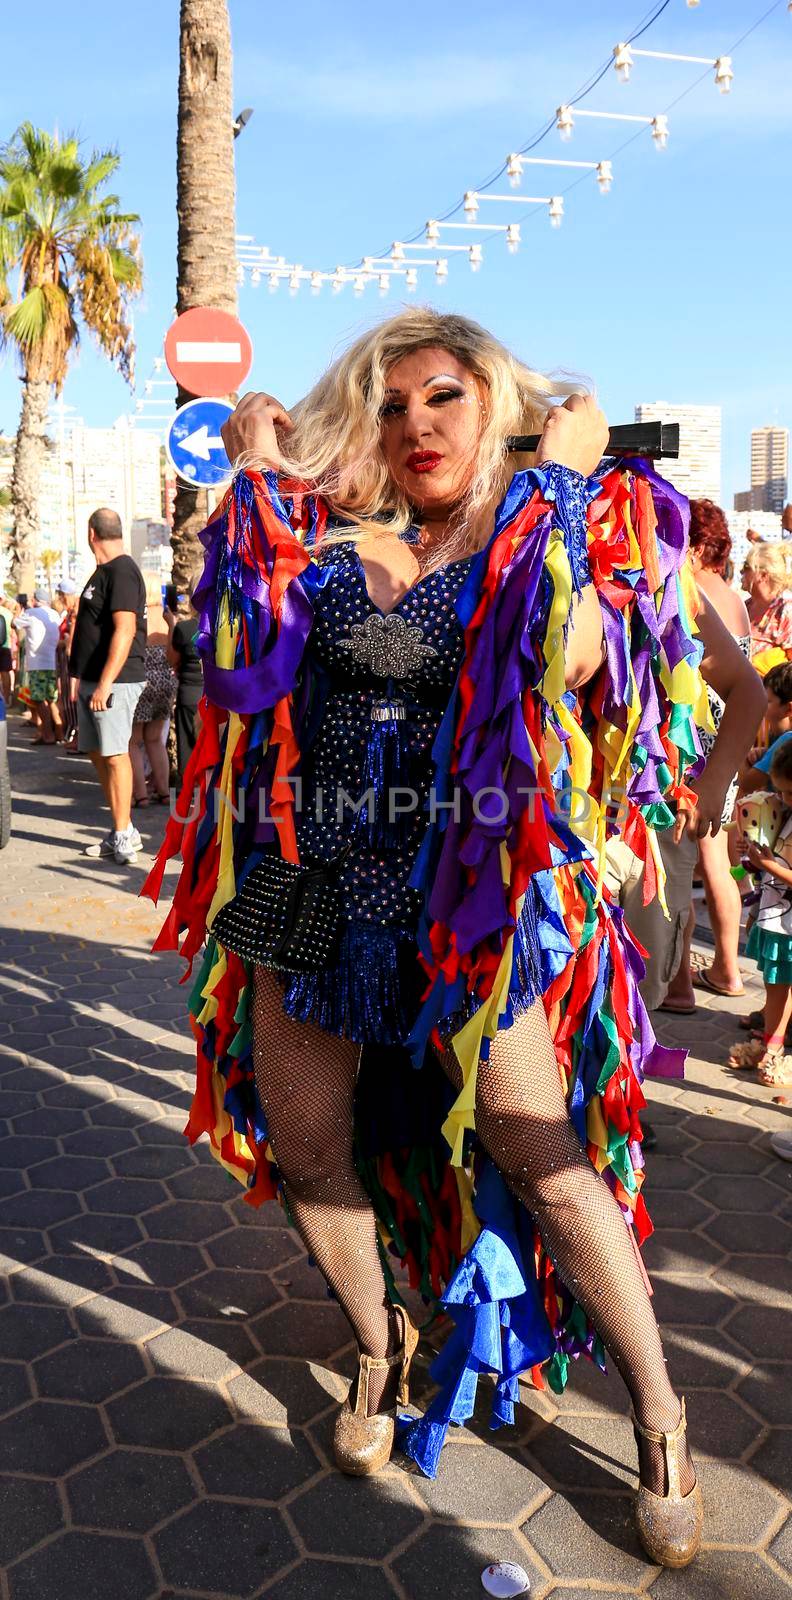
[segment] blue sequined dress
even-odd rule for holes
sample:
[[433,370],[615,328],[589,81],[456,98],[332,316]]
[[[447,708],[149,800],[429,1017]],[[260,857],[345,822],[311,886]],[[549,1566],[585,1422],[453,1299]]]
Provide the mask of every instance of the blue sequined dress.
[[315,595],[314,624],[308,649],[313,698],[308,719],[309,741],[299,774],[296,809],[297,843],[303,863],[337,861],[344,928],[337,961],[308,975],[283,975],[285,1011],[359,1042],[401,1043],[415,1017],[421,976],[414,951],[420,896],[408,883],[429,818],[433,743],[463,658],[463,631],[453,606],[474,558],[457,561],[420,577],[387,614],[368,595],[364,569],[354,543],[345,541],[320,550],[315,561],[323,579]]

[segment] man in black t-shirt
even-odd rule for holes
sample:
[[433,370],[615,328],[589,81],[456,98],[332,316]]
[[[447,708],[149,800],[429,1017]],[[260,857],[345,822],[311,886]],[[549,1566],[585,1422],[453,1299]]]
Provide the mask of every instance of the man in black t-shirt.
[[136,564],[123,550],[121,520],[116,512],[102,507],[89,517],[88,542],[97,565],[80,596],[69,661],[73,697],[77,704],[79,750],[90,755],[112,814],[112,829],[99,844],[88,846],[86,855],[111,855],[120,865],[134,861],[143,844],[140,835],[131,822],[132,778],[129,743],[135,709],[145,683],[146,599],[144,580]]

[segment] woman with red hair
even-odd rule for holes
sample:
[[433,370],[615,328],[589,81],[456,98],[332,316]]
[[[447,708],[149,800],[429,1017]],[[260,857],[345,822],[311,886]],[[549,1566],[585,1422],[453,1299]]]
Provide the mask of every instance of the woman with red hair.
[[[741,905],[740,891],[730,871],[727,833],[722,829],[699,841],[699,869],[704,888],[716,952],[710,965],[692,974],[690,954],[696,915],[691,907],[680,965],[669,989],[662,1009],[686,1015],[695,1009],[694,986],[721,995],[740,995],[744,992],[738,957]],[[709,601],[746,655],[751,656],[751,625],[748,612],[739,592],[725,581],[724,572],[731,553],[732,543],[724,511],[709,499],[690,501],[690,558],[698,589]],[[724,704],[712,689],[707,689],[710,709],[716,732]],[[729,822],[736,795],[736,777],[726,796],[722,822]],[[699,730],[704,755],[710,754],[716,735]]]

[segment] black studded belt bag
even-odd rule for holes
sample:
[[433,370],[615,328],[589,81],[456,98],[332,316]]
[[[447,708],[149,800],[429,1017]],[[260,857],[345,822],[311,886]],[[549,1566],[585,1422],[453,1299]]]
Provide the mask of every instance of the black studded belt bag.
[[249,872],[238,895],[219,910],[210,932],[222,946],[254,964],[269,965],[294,973],[311,972],[331,964],[337,950],[341,933],[341,899],[337,876],[338,866],[348,850],[332,862],[313,865],[296,865],[275,854],[268,856]]

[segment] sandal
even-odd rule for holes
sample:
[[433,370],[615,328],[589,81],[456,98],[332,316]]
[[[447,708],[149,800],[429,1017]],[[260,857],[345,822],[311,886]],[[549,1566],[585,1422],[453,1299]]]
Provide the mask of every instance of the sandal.
[[728,1059],[728,1065],[738,1070],[755,1070],[760,1064],[766,1055],[766,1049],[763,1036],[747,1041],[738,1041],[730,1049]]
[[736,998],[744,996],[745,990],[743,986],[736,990],[731,991],[715,984],[710,975],[710,968],[701,967],[693,971],[692,976],[693,986],[721,998]]
[[783,1088],[792,1086],[792,1056],[780,1051],[772,1054],[767,1053],[764,1059],[758,1067],[758,1080],[764,1086],[774,1088]]
[[632,1420],[635,1431],[649,1441],[663,1446],[666,1468],[667,1494],[659,1495],[640,1484],[635,1505],[635,1519],[639,1539],[650,1560],[663,1566],[677,1569],[685,1567],[693,1560],[700,1546],[703,1520],[703,1504],[699,1483],[695,1482],[688,1494],[683,1495],[680,1488],[679,1443],[686,1433],[686,1412],[683,1398],[679,1425],[672,1432],[666,1433],[639,1425],[633,1414]]
[[131,809],[142,809],[147,808],[153,803],[148,795],[141,798],[133,797],[131,804]]

